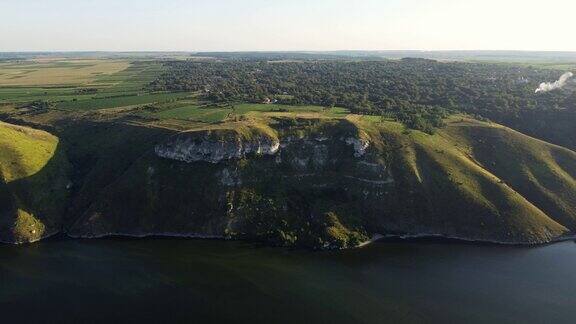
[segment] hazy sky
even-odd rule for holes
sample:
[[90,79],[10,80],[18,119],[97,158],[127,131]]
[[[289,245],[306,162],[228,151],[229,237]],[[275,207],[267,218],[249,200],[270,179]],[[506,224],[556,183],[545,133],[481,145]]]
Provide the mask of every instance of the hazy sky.
[[315,0],[208,0],[22,0],[0,0],[0,51],[45,50],[328,50],[354,49],[375,50],[398,49],[466,49],[564,50],[576,51],[576,0]]

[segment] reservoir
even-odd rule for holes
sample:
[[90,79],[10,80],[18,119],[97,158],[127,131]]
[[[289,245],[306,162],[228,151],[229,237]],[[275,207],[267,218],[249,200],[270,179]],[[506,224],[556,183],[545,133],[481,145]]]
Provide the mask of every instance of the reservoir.
[[211,240],[159,239],[114,239],[80,240],[53,239],[34,244],[21,246],[0,245],[0,312],[7,323],[17,320],[24,322],[155,322],[344,323],[431,323],[435,322],[486,323],[573,323],[576,316],[576,244],[570,241],[538,247],[478,245],[446,241],[381,241],[360,249],[341,251],[307,251],[265,247],[249,243]]

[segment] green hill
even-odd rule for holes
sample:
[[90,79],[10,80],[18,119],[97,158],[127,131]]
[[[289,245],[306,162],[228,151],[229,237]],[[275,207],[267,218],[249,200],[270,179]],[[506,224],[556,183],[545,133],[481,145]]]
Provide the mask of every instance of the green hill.
[[170,235],[233,238],[264,241],[270,244],[319,248],[352,247],[376,234],[414,236],[430,235],[502,243],[543,243],[564,237],[576,231],[576,152],[532,138],[505,127],[460,116],[448,118],[446,126],[432,135],[417,131],[407,131],[401,124],[376,117],[349,115],[344,117],[270,112],[238,120],[212,125],[197,125],[179,129],[118,121],[69,120],[55,123],[70,162],[72,187],[69,193],[65,190],[67,164],[55,137],[43,132],[2,124],[2,131],[16,139],[3,141],[1,165],[5,180],[0,190],[4,215],[2,237],[4,241],[38,240],[28,229],[45,226],[44,233],[54,233],[61,226],[69,235],[77,237]]
[[46,132],[0,122],[0,241],[19,242],[35,241],[60,231],[61,222],[66,202],[66,181],[67,163],[62,153],[58,151],[59,142],[56,137]]

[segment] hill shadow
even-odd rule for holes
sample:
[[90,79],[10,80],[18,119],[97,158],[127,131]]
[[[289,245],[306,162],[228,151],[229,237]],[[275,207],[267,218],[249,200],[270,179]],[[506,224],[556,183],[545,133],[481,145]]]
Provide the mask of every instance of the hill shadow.
[[123,121],[106,121],[62,120],[48,127],[40,127],[26,123],[17,123],[37,129],[49,129],[51,133],[60,138],[53,155],[39,171],[32,175],[9,182],[0,181],[0,241],[15,241],[14,233],[16,220],[22,213],[30,215],[46,226],[40,238],[65,231],[68,224],[73,223],[91,204],[98,196],[99,192],[115,181],[121,175],[140,157],[151,153],[155,145],[176,132],[171,130],[129,124]]

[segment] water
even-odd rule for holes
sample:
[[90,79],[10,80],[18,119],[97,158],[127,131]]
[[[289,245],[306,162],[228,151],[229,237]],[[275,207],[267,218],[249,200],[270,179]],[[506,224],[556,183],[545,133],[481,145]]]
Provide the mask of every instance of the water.
[[567,242],[535,248],[474,245],[451,242],[381,242],[359,250],[332,252],[295,251],[236,242],[166,239],[125,240],[121,239],[100,240],[54,240],[26,246],[0,246],[0,314],[2,322],[9,323],[16,319],[26,322],[199,322],[300,323],[304,322],[339,323],[456,322],[477,323],[573,323],[576,317],[576,243]]

